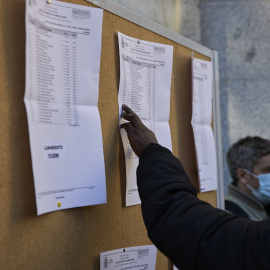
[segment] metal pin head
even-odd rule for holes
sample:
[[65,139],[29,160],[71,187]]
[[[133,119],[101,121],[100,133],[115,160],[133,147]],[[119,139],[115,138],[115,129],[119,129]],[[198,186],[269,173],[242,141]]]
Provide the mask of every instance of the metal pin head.
[[140,40],[138,40],[137,43],[140,44]]
[[47,5],[48,4],[51,4],[51,0],[46,0]]

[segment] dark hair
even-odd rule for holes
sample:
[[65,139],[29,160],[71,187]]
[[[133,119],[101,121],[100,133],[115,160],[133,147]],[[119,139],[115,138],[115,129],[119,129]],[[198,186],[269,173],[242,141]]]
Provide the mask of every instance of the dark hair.
[[230,171],[231,176],[233,180],[233,183],[235,186],[238,180],[237,175],[237,168],[243,168],[253,172],[254,167],[258,162],[260,158],[266,155],[270,154],[270,141],[266,139],[261,138],[257,136],[253,137],[249,136],[239,140],[230,147],[227,153],[227,164]]

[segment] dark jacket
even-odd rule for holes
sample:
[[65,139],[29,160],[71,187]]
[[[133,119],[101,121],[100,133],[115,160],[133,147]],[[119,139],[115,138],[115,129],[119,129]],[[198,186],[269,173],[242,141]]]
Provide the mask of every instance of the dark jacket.
[[180,270],[189,269],[216,269],[220,270],[225,269],[243,269],[247,270],[266,269],[270,269],[270,219],[258,222],[235,216],[225,211],[217,209],[197,198],[195,188],[191,185],[183,167],[178,159],[174,157],[170,151],[158,145],[150,145],[141,153],[137,174],[138,187],[140,196],[142,203],[142,213],[149,237],[159,250],[165,254]]

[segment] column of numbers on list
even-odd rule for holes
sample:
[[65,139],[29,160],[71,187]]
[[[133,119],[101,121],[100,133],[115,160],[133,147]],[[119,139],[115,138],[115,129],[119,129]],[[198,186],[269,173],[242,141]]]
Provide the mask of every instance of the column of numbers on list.
[[62,64],[63,68],[62,73],[63,93],[64,101],[64,123],[70,126],[79,126],[79,118],[77,104],[78,104],[77,89],[77,80],[76,82],[77,74],[76,66],[77,56],[77,44],[76,42],[77,34],[73,33],[66,32],[61,35],[62,59]]

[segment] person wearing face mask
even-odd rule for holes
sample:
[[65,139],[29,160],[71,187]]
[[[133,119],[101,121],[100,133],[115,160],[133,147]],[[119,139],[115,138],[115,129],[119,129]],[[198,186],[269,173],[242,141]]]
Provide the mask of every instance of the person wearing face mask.
[[236,215],[258,221],[268,218],[270,215],[270,141],[257,136],[253,137],[249,136],[239,140],[231,146],[227,153],[227,162],[233,182],[228,187],[228,191],[225,197],[225,209]]

